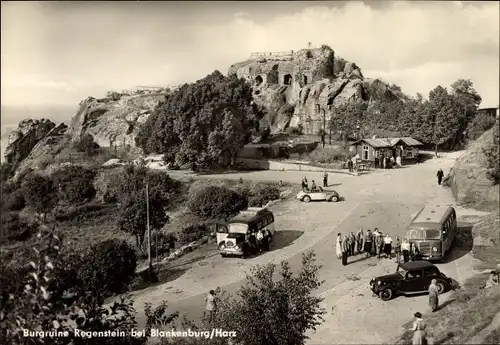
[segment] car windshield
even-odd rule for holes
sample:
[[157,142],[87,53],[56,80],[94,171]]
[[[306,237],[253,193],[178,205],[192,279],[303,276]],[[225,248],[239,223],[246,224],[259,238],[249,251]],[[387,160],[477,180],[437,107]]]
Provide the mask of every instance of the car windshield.
[[440,239],[441,237],[441,231],[436,229],[426,229],[425,232],[425,239]]
[[406,277],[407,271],[401,267],[398,267],[397,272],[399,274],[404,277]]
[[246,234],[248,230],[248,224],[240,223],[233,223],[229,224],[229,233],[237,233]]
[[409,234],[409,238],[412,239],[422,239],[420,240],[427,239],[432,240],[441,238],[441,231],[437,229],[410,229]]

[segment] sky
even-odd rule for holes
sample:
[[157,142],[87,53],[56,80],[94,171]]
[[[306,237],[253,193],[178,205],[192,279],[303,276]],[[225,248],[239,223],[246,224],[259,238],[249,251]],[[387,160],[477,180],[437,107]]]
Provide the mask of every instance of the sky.
[[306,48],[309,41],[315,48],[327,43],[340,56],[359,65],[364,75],[400,85],[404,92],[414,96],[417,92],[425,95],[437,85],[448,86],[459,78],[471,79],[483,100],[482,107],[498,106],[499,102],[499,2],[392,2],[386,1],[350,2],[284,2],[45,2],[25,2],[1,1],[1,106],[76,106],[79,101],[89,96],[102,97],[107,90],[119,90],[141,86],[160,86],[175,85],[200,79],[217,69],[226,74],[230,64],[247,59],[252,52],[294,50]]

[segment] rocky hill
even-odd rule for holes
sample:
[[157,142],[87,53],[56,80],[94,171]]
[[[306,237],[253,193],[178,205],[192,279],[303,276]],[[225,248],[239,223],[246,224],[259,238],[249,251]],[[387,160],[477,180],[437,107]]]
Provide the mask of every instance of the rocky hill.
[[233,74],[246,79],[254,85],[254,101],[268,111],[261,124],[269,126],[272,132],[279,132],[289,127],[302,127],[305,134],[316,134],[322,127],[324,113],[328,121],[331,107],[356,99],[369,100],[393,100],[406,97],[397,87],[392,87],[378,79],[365,78],[360,69],[355,63],[349,62],[340,57],[335,56],[335,52],[328,45],[320,48],[276,53],[264,53],[252,54],[251,58],[245,61],[234,64],[229,69],[228,74]]
[[[334,51],[328,45],[320,48],[276,53],[263,53],[253,54],[248,60],[233,64],[227,72],[246,79],[253,85],[254,102],[265,110],[261,125],[269,127],[272,133],[280,132],[289,127],[301,127],[305,134],[316,134],[322,126],[324,113],[327,121],[330,116],[330,107],[352,100],[359,99],[374,101],[398,99],[406,97],[400,90],[377,79],[365,78],[357,65],[336,56]],[[78,110],[71,120],[69,127],[63,124],[58,126],[49,120],[24,120],[19,124],[19,128],[11,134],[5,157],[7,162],[21,168],[37,167],[37,160],[45,156],[56,155],[61,151],[61,147],[77,140],[84,134],[91,134],[100,147],[135,147],[134,139],[140,125],[144,123],[157,104],[173,89],[155,89],[118,93],[109,91],[105,98],[98,99],[90,97],[80,102]]]
[[452,177],[455,183],[452,187],[459,204],[481,210],[498,211],[498,205],[500,201],[500,185],[494,185],[492,181],[487,178],[486,157],[483,150],[493,147],[498,148],[498,143],[494,131],[498,129],[498,124],[486,132],[476,140],[471,143],[463,155],[457,161],[452,172]]

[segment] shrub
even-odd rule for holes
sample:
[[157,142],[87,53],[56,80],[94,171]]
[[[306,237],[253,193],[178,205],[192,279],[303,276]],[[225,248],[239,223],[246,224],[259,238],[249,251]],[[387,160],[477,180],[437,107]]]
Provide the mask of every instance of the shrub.
[[499,144],[500,137],[499,128],[499,124],[497,121],[492,130],[493,140],[489,147],[483,149],[483,152],[486,158],[486,168],[488,169],[487,173],[487,177],[491,180],[497,185],[500,181],[500,154],[499,150],[500,150]]
[[344,161],[351,157],[351,154],[348,150],[336,148],[322,147],[317,148],[309,154],[310,159],[312,163],[334,163],[340,161]]
[[[173,233],[166,233],[160,230],[152,230],[151,235],[151,240],[152,252],[156,254],[156,249],[158,255],[162,255],[169,252],[175,248],[175,244],[178,240],[176,235]],[[147,252],[147,245],[145,242],[141,248],[143,253]]]
[[90,156],[95,154],[99,152],[99,146],[94,140],[93,136],[90,134],[84,134],[79,140],[74,143],[74,148],[79,152],[83,152]]
[[52,179],[38,174],[30,174],[25,177],[21,188],[27,205],[33,208],[37,213],[48,213],[54,208],[58,201],[58,195]]
[[93,169],[89,169],[79,166],[74,165],[70,166],[66,166],[56,171],[52,174],[52,178],[58,190],[58,196],[60,201],[70,204],[75,204],[89,201],[95,197],[96,191],[93,184],[97,171]]
[[256,184],[250,192],[249,202],[249,206],[256,207],[262,207],[270,201],[279,199],[281,194],[279,188],[275,186],[268,184]]
[[240,194],[233,190],[224,187],[214,186],[208,186],[190,195],[188,202],[188,207],[190,211],[204,219],[226,219],[244,209],[248,206],[248,200],[245,196]]
[[469,124],[467,128],[467,135],[470,140],[474,140],[478,138],[485,132],[494,126],[496,121],[495,117],[485,113],[478,113],[474,118]]
[[199,224],[195,225],[191,225],[184,228],[182,230],[179,234],[179,242],[182,244],[186,244],[191,243],[191,242],[200,240],[204,236],[208,235],[209,231],[209,229],[206,224]]
[[35,233],[38,228],[39,224],[35,222],[31,223],[22,220],[17,212],[2,212],[2,221],[0,224],[2,239],[2,241],[23,241],[29,238]]
[[25,199],[22,190],[18,189],[16,190],[15,190],[10,193],[3,193],[2,198],[3,206],[5,210],[10,211],[19,211],[23,209],[26,205]]
[[78,270],[78,277],[81,282],[85,284],[87,290],[99,291],[104,294],[109,293],[118,293],[123,292],[125,287],[128,285],[135,274],[136,264],[136,256],[134,251],[125,241],[113,240],[107,240],[91,247],[86,256],[84,265]]
[[284,131],[289,134],[294,134],[298,135],[302,134],[302,130],[298,127],[289,127]]
[[71,221],[76,223],[80,223],[89,220],[91,220],[104,215],[109,214],[117,208],[111,205],[90,203],[88,204],[80,205],[76,206],[62,207],[57,207],[54,211],[55,219],[58,221]]

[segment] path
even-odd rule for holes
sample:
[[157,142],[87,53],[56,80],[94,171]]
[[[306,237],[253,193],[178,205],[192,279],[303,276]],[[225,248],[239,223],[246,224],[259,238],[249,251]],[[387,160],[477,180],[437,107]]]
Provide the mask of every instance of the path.
[[[347,266],[341,266],[334,253],[334,245],[337,232],[344,234],[362,227],[371,228],[377,227],[385,233],[402,236],[413,215],[426,204],[454,205],[454,200],[449,189],[437,186],[435,174],[439,166],[445,171],[454,164],[454,158],[432,159],[426,163],[393,170],[378,170],[366,175],[356,176],[330,174],[330,183],[347,200],[337,203],[304,203],[294,200],[272,206],[276,216],[276,226],[281,238],[278,248],[268,253],[247,260],[223,258],[217,255],[194,263],[184,274],[174,281],[134,293],[135,306],[140,312],[147,301],[156,305],[163,300],[169,301],[170,310],[178,310],[192,319],[199,319],[203,311],[204,295],[208,290],[219,286],[231,293],[236,292],[242,284],[246,273],[253,265],[288,260],[294,270],[300,267],[301,252],[309,249],[314,250],[321,265],[319,276],[326,284],[317,292],[322,295],[329,310],[324,322],[311,336],[310,344],[355,343],[377,343],[392,339],[391,332],[358,332],[365,329],[387,330],[389,324],[397,334],[403,319],[407,319],[415,308],[426,306],[426,297],[398,298],[386,303],[372,297],[367,283],[372,276],[395,270],[395,263],[385,260],[378,261],[374,258],[352,262]],[[305,174],[311,180],[321,181],[322,172],[260,171],[241,173],[202,176],[198,178],[240,179],[263,181],[268,180],[288,182],[299,185]],[[462,252],[456,252],[454,261],[439,266],[446,274],[460,281],[472,273],[473,260]],[[143,313],[138,314],[139,327],[145,323]],[[341,320],[342,327],[331,327]],[[372,316],[384,314],[384,318]],[[293,240],[301,232],[300,236]]]

